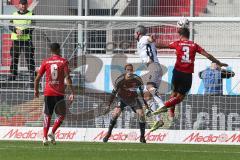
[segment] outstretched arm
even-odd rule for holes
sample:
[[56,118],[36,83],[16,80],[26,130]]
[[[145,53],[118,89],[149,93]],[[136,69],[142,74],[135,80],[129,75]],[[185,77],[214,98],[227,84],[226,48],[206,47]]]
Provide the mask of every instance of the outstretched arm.
[[227,67],[228,65],[229,64],[222,63],[213,56],[205,51],[206,50],[203,50],[200,52],[199,53],[207,58],[211,61],[217,64],[221,67],[223,66]]
[[169,45],[165,44],[161,42],[155,44],[157,48],[161,49],[165,48],[169,48]]

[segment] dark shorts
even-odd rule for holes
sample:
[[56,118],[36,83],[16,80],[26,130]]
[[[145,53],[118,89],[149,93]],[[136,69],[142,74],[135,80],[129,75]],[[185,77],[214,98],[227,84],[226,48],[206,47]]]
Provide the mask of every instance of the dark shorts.
[[116,107],[118,107],[123,111],[127,105],[128,106],[136,113],[137,108],[138,109],[142,109],[143,108],[143,104],[138,98],[130,102],[127,102],[123,100],[120,98],[116,98]]
[[66,104],[64,98],[64,96],[45,96],[44,99],[44,113],[48,115],[52,115],[54,110],[55,110],[55,113],[59,115],[65,115],[66,113]]
[[178,71],[175,69],[173,70],[172,83],[172,90],[175,92],[177,92],[184,95],[191,89],[192,81],[192,74],[190,73],[186,73]]

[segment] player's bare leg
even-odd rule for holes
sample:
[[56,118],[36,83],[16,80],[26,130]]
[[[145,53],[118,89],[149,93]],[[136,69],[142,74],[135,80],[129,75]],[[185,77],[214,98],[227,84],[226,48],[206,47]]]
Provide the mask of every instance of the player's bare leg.
[[120,115],[122,111],[120,107],[116,107],[113,112],[112,115],[109,126],[108,131],[106,135],[103,139],[103,142],[108,142],[108,140],[112,133],[112,131],[116,123],[118,118]]
[[145,126],[146,122],[145,121],[145,117],[143,109],[137,109],[136,111],[139,122],[140,132],[140,142],[142,143],[146,143],[145,136]]

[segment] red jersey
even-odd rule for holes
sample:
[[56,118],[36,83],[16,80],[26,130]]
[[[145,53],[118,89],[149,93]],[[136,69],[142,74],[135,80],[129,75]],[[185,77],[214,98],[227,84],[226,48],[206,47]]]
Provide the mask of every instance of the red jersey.
[[65,88],[64,87],[64,83],[65,73],[69,73],[68,62],[66,59],[58,55],[54,55],[44,60],[43,61],[39,70],[39,74],[42,75],[46,72],[46,83],[44,93],[45,96],[63,96]]
[[180,41],[176,41],[169,44],[169,48],[177,50],[176,51],[177,59],[175,65],[175,69],[182,72],[189,73],[193,73],[194,71],[194,66],[195,56],[197,52],[199,53],[204,50],[197,44],[192,41],[186,40],[178,40]]

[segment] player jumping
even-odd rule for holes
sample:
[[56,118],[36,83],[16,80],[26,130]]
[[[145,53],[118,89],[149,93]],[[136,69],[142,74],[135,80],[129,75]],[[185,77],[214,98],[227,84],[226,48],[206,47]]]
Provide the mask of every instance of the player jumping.
[[[147,67],[148,74],[147,75],[147,92],[145,92],[146,95],[144,96],[146,101],[147,101],[148,105],[152,111],[155,111],[159,106],[163,106],[163,102],[158,92],[158,89],[161,83],[162,71],[159,61],[157,57],[157,50],[154,42],[151,36],[145,35],[147,34],[147,30],[144,26],[140,25],[135,29],[135,35],[134,33],[135,38],[137,41],[137,51],[142,61]],[[159,114],[155,117],[156,121],[150,131],[153,131],[164,125],[164,124]],[[151,114],[151,110],[147,110],[146,114],[147,116]],[[151,93],[151,96],[147,96],[150,95]]]
[[220,66],[228,66],[227,64],[223,63],[222,63],[213,56],[212,55],[208,53],[197,44],[192,41],[189,40],[190,32],[188,28],[179,28],[178,31],[179,37],[180,37],[178,41],[173,42],[168,45],[162,44],[160,43],[156,45],[159,48],[166,48],[175,49],[176,51],[175,53],[177,57],[174,69],[173,68],[172,85],[172,93],[170,97],[170,99],[165,102],[163,107],[160,107],[157,111],[153,113],[154,115],[158,114],[162,112],[167,112],[168,108],[170,108],[170,114],[173,118],[174,116],[175,105],[176,105],[183,101],[184,98],[190,89],[192,84],[192,74],[194,71],[194,64],[196,53],[198,53],[204,56],[210,60],[211,61],[219,65]]

